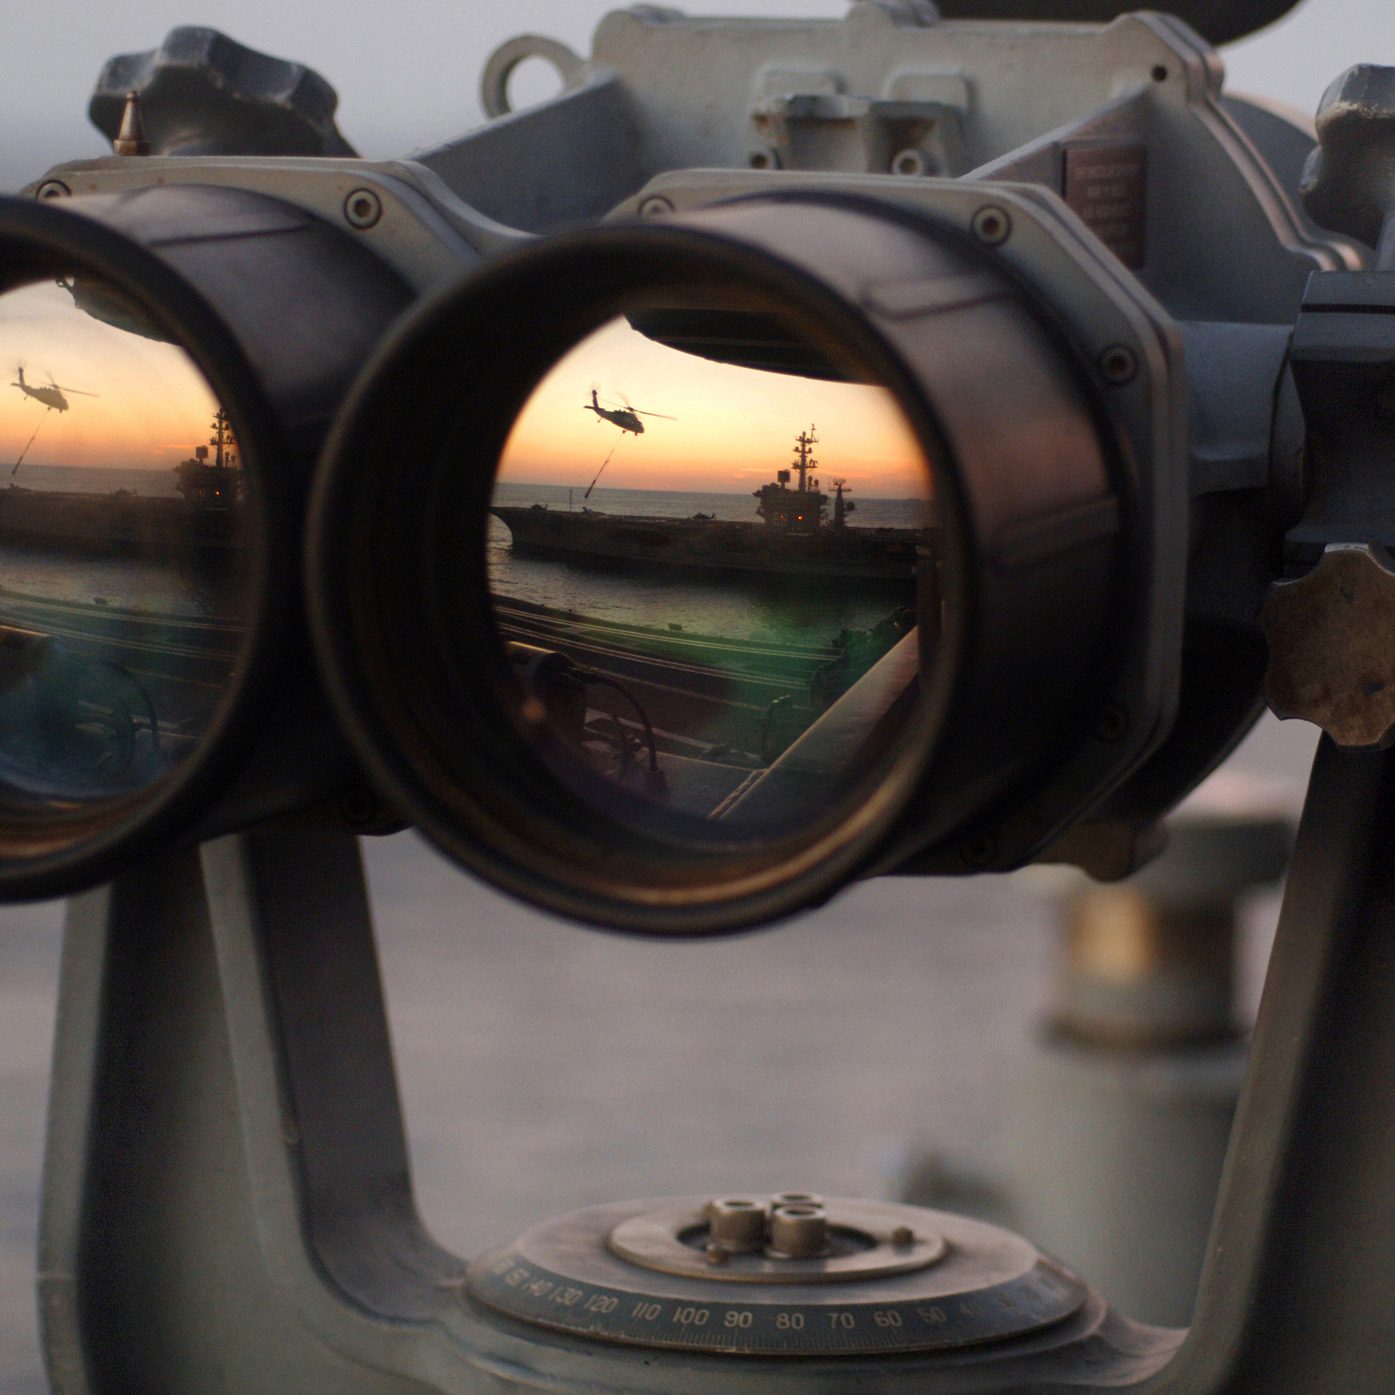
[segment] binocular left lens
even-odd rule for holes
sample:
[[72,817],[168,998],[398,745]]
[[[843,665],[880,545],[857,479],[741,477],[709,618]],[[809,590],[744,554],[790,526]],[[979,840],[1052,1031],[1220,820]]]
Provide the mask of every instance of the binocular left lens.
[[4,486],[0,493],[0,789],[15,818],[25,817],[37,831],[138,799],[181,767],[199,746],[232,682],[247,621],[250,537],[236,437],[223,404],[185,351],[164,337],[143,311],[109,283],[72,270],[66,275],[0,292],[0,359],[12,367],[10,389],[0,401]]
[[0,361],[7,371],[0,399],[0,896],[56,895],[91,884],[132,858],[193,835],[259,734],[273,686],[292,680],[285,661],[298,620],[300,521],[310,462],[346,382],[382,328],[407,302],[405,287],[345,234],[276,201],[227,189],[148,189],[127,196],[70,198],[61,205],[0,199]]

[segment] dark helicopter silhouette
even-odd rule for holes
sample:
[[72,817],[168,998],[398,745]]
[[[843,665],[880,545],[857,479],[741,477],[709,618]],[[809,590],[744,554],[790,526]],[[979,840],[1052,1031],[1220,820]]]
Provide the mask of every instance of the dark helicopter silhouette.
[[17,366],[18,381],[11,384],[19,388],[24,394],[40,402],[49,410],[55,410],[61,413],[70,410],[70,405],[64,394],[69,394],[96,397],[100,395],[70,388],[59,387],[50,374],[48,385],[35,386],[25,381],[23,366]]
[[600,404],[596,389],[591,389],[591,402],[583,405],[583,409],[593,411],[599,420],[603,419],[620,428],[622,432],[629,432],[637,435],[644,433],[645,427],[640,418],[646,416],[670,420],[676,420],[673,416],[634,409],[626,398],[624,407],[604,407]]

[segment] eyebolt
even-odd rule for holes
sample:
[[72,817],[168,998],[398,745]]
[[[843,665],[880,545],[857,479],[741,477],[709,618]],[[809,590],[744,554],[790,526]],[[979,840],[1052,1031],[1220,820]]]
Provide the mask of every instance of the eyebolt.
[[351,227],[361,230],[372,228],[380,221],[383,213],[382,201],[372,189],[361,188],[353,191],[346,197],[343,208],[345,218]]
[[674,212],[675,207],[671,200],[664,196],[654,195],[644,199],[638,207],[638,214],[642,217],[655,217]]
[[61,180],[51,179],[41,183],[36,191],[36,198],[50,200],[71,196],[71,188]]

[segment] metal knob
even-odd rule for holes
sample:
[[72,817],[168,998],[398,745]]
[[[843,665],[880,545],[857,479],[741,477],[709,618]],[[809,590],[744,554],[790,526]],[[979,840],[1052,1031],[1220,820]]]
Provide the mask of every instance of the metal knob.
[[829,1227],[827,1215],[822,1205],[814,1203],[775,1205],[771,1213],[767,1254],[773,1257],[796,1259],[817,1258],[827,1253],[829,1244]]
[[767,1224],[767,1213],[763,1204],[748,1199],[722,1198],[709,1203],[709,1243],[722,1249],[728,1254],[745,1254],[759,1252],[764,1247]]
[[1390,213],[1395,210],[1395,68],[1363,64],[1347,71],[1328,88],[1320,104],[1316,122],[1319,141],[1305,168],[1301,191],[1307,211],[1320,226],[1347,235],[1380,250],[1379,263],[1384,267],[1395,254],[1395,239],[1387,249],[1380,246]]
[[1263,610],[1263,624],[1271,653],[1265,695],[1277,716],[1307,719],[1321,727],[1338,745],[1351,749],[1383,747],[1395,736],[1395,573],[1369,546],[1336,543],[1327,548],[1317,566],[1303,578],[1274,586]]
[[134,92],[150,155],[355,156],[334,123],[338,95],[328,81],[308,67],[253,51],[209,27],[180,27],[172,30],[158,49],[112,57],[102,70],[89,106],[90,120],[113,143],[120,138],[123,119]]

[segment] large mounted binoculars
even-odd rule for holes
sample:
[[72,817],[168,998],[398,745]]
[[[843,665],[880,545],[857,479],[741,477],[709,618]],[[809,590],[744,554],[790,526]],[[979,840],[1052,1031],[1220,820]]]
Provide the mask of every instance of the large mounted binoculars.
[[[1357,239],[1380,240],[1350,133],[1337,119],[1308,176],[1321,232],[1295,197],[1306,137],[1288,118],[1222,93],[1210,50],[1178,20],[1138,16],[1065,28],[926,21],[911,9],[866,2],[843,23],[802,28],[798,65],[780,26],[735,31],[648,10],[611,16],[588,63],[532,39],[506,46],[486,73],[486,104],[503,113],[511,68],[532,55],[558,64],[566,91],[408,163],[359,163],[303,89],[267,111],[258,146],[214,99],[219,48],[179,30],[161,51],[113,61],[93,106],[127,154],[61,167],[3,210],[3,348],[20,366],[4,410],[14,453],[0,504],[4,640],[0,885],[14,897],[65,893],[178,841],[276,818],[415,823],[452,856],[509,890],[572,916],[639,932],[694,933],[756,925],[821,900],[855,878],[889,872],[974,873],[1057,859],[1118,877],[1155,849],[1157,820],[1229,752],[1262,707],[1265,599],[1335,547],[1381,541],[1340,523],[1318,468],[1337,391],[1367,402],[1370,366],[1333,365],[1323,332],[1374,294]],[[675,80],[703,54],[703,91]]]
[[[324,80],[192,28],[108,64],[91,107],[115,154],[58,166],[0,207],[0,354],[15,365],[0,428],[0,899],[98,891],[77,902],[64,1020],[90,1012],[113,1055],[65,1035],[63,1079],[132,1120],[119,1071],[148,1072],[143,1101],[200,1099],[200,1070],[232,1079],[261,1269],[323,1350],[296,1369],[361,1390],[904,1391],[1373,1391],[1387,1380],[1390,1225],[1370,1190],[1394,1161],[1379,1065],[1395,1020],[1381,933],[1392,847],[1395,370],[1394,69],[1355,68],[1330,88],[1316,125],[1225,90],[1215,44],[1280,18],[1288,0],[1192,1],[1173,16],[1037,0],[858,0],[842,21],[716,21],[644,5],[606,17],[588,58],[536,36],[506,43],[484,71],[486,125],[404,161],[362,161],[338,132]],[[797,1193],[695,1196],[591,1207],[466,1267],[435,1247],[414,1220],[353,835],[414,825],[457,862],[534,905],[631,934],[689,936],[753,928],[813,905],[866,876],[976,874],[1058,862],[1118,880],[1158,852],[1164,817],[1229,755],[1266,706],[1326,731],[1198,1322],[1190,1337],[1131,1322],[1058,1262],[998,1227],[910,1207]],[[111,1346],[95,1294],[121,1285],[59,1224],[45,1271],[54,1352]],[[121,1201],[93,1109],[59,1115],[50,1216]],[[530,58],[557,68],[560,94],[515,112],[509,82]],[[181,984],[217,982],[217,1012],[195,1021]],[[116,1268],[163,1230],[133,1226]],[[1366,1152],[1337,1168],[1332,1156],[1359,1128]],[[229,1370],[256,1366],[225,1332]]]

